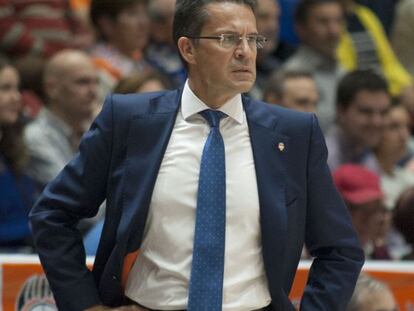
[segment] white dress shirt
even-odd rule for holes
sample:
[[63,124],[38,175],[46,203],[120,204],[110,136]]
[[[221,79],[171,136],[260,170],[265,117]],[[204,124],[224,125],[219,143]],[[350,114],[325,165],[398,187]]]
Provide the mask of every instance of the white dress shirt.
[[[188,287],[191,269],[199,173],[202,150],[211,128],[206,121],[198,112],[209,108],[191,90],[187,82],[183,91],[181,106],[158,174],[154,189],[144,232],[144,237],[139,256],[130,272],[125,293],[129,298],[148,308],[162,310],[172,310],[187,309]],[[220,131],[225,144],[226,186],[226,222],[225,261],[223,291],[223,311],[248,311],[260,308],[269,304],[271,300],[266,279],[262,257],[259,203],[255,169],[247,122],[241,99],[241,95],[237,95],[218,109],[229,116],[221,120]]]

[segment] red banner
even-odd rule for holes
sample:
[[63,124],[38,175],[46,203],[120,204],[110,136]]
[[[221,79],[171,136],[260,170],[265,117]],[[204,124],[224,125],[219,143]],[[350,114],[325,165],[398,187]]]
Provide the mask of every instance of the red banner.
[[[53,297],[37,256],[0,256],[0,290],[1,306],[0,311],[50,311],[57,310],[54,303]],[[364,271],[376,278],[385,282],[389,285],[392,290],[399,305],[401,311],[414,311],[414,262],[406,263],[382,262],[367,262],[364,267]],[[302,262],[299,267],[290,296],[291,300],[298,305],[306,283],[310,262]],[[92,258],[87,262],[91,264],[93,259]]]

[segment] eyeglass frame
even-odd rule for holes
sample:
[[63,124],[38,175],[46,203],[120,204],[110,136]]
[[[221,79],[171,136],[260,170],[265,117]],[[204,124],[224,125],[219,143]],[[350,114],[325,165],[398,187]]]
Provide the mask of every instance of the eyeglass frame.
[[[190,39],[204,39],[215,40],[219,41],[220,46],[226,48],[223,45],[224,40],[226,36],[237,38],[238,36],[238,41],[233,44],[232,45],[232,46],[227,48],[233,48],[238,47],[244,38],[246,38],[248,45],[250,46],[248,39],[249,36],[254,36],[256,40],[255,39],[255,43],[254,47],[257,49],[261,49],[265,46],[264,45],[268,40],[269,39],[264,36],[259,34],[252,34],[244,36],[242,36],[238,34],[227,33],[223,33],[217,36],[184,36]],[[262,46],[258,46],[258,42],[257,39],[260,39],[258,38],[263,39]]]

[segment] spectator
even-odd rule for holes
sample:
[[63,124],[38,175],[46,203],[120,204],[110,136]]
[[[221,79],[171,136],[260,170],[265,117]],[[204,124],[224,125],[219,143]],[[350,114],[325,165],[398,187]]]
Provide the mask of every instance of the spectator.
[[258,51],[256,63],[256,82],[250,94],[256,98],[262,98],[264,89],[271,74],[280,68],[281,64],[280,60],[275,57],[274,54],[278,46],[279,22],[280,9],[276,0],[258,0],[257,3],[256,15],[257,21],[257,28],[259,33],[267,38],[267,41],[264,47]]
[[359,163],[377,171],[377,162],[372,149],[378,145],[381,139],[381,135],[385,120],[385,116],[391,104],[391,99],[386,81],[379,75],[369,70],[357,70],[346,75],[340,82],[338,86],[337,97],[337,117],[336,124],[330,128],[326,135],[326,140],[328,151],[328,165],[333,172],[339,165],[346,163]]
[[90,15],[92,23],[96,30],[98,37],[98,44],[91,50],[91,54],[95,63],[99,67],[100,81],[101,97],[105,96],[114,89],[113,88],[120,79],[136,72],[143,72],[151,67],[144,59],[144,50],[148,43],[149,31],[149,22],[147,14],[147,0],[92,0],[90,11]]
[[392,293],[389,287],[384,283],[380,281],[373,278],[366,274],[361,274],[358,280],[355,288],[354,293],[348,306],[347,305],[346,311],[397,311],[398,307],[396,303]]
[[67,1],[63,0],[0,0],[0,49],[10,57],[15,58],[29,55],[47,58],[58,51],[68,47],[81,48],[85,48],[91,45],[92,41],[92,37],[72,14]]
[[29,167],[29,173],[36,180],[41,188],[59,173],[64,166],[74,155],[82,135],[90,124],[96,107],[97,91],[97,78],[96,71],[90,59],[85,53],[75,50],[64,50],[55,55],[46,66],[43,81],[47,99],[46,106],[32,123],[28,125],[25,131],[25,138],[29,151],[30,158]]
[[402,259],[407,260],[414,260],[414,196],[414,187],[410,187],[403,192],[400,196],[393,211],[393,222],[395,229],[399,231],[402,235],[410,247],[410,249],[407,253]]
[[22,251],[30,245],[30,232],[28,224],[28,216],[29,210],[34,202],[35,197],[34,184],[25,174],[26,152],[22,137],[22,125],[19,119],[21,111],[21,96],[19,90],[19,77],[16,69],[11,66],[4,60],[0,58],[0,252]]
[[310,73],[302,71],[281,71],[274,74],[270,79],[264,94],[263,100],[269,103],[278,104],[287,108],[294,109],[299,111],[316,113],[317,105],[319,98],[319,93],[315,82],[312,75]]
[[295,18],[297,32],[301,42],[298,51],[284,64],[284,69],[289,70],[304,70],[312,73],[318,86],[320,94],[320,99],[318,105],[317,114],[323,130],[325,131],[333,124],[335,116],[335,92],[338,81],[345,73],[336,60],[336,51],[344,25],[344,15],[342,7],[338,0],[303,0],[298,5]]
[[414,75],[414,31],[413,33],[414,25],[414,0],[402,0],[398,2],[396,12],[396,16],[392,32],[391,37],[392,44],[396,54],[401,62],[411,75]]
[[173,87],[179,87],[185,82],[187,75],[185,68],[172,38],[172,27],[175,8],[175,0],[150,0],[148,10],[151,28],[150,33],[150,42],[146,50],[146,56],[151,65],[152,65],[162,73],[167,75],[173,83]]
[[385,194],[385,200],[387,208],[393,209],[397,199],[402,192],[407,188],[414,185],[414,174],[405,168],[398,165],[399,161],[408,153],[408,144],[410,137],[410,117],[406,108],[399,103],[395,103],[390,108],[386,116],[382,137],[378,145],[374,149],[375,154],[378,161],[380,174],[381,178],[382,188]]
[[129,93],[138,93],[151,92],[163,90],[171,88],[171,84],[167,77],[164,76],[155,71],[151,71],[141,74],[137,73],[128,77],[121,79],[115,88],[114,93],[128,94]]
[[375,259],[391,259],[390,254],[385,241],[391,226],[390,215],[383,202],[384,196],[380,186],[380,179],[378,175],[362,166],[354,164],[344,164],[333,172],[334,183],[345,202],[351,215],[353,225],[357,232],[361,244],[365,252],[366,258]]
[[406,89],[412,87],[412,78],[400,63],[394,53],[379,21],[375,15],[369,8],[360,5],[351,0],[341,0],[346,8],[347,27],[347,31],[343,33],[340,44],[338,48],[338,58],[340,62],[347,70],[364,69],[373,69],[382,73],[388,82],[391,94],[395,96],[405,93]]

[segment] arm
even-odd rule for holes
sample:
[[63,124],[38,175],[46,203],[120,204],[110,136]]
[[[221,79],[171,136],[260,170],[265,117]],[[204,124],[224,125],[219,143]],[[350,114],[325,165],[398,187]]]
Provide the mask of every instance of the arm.
[[85,254],[81,234],[76,226],[79,220],[96,214],[99,206],[105,197],[112,147],[112,132],[113,128],[111,99],[109,97],[105,103],[102,111],[92,125],[90,130],[85,134],[80,146],[80,152],[46,188],[30,213],[30,219],[35,244],[59,309],[71,311],[82,310],[101,303],[97,288],[92,274],[85,265]]
[[315,258],[311,267],[307,284],[301,304],[301,310],[344,310],[351,296],[364,259],[363,252],[360,247],[348,213],[334,185],[326,162],[327,152],[323,136],[314,116],[311,132],[307,171],[308,179],[308,188],[307,193],[308,201],[305,239],[306,245],[311,255]]

